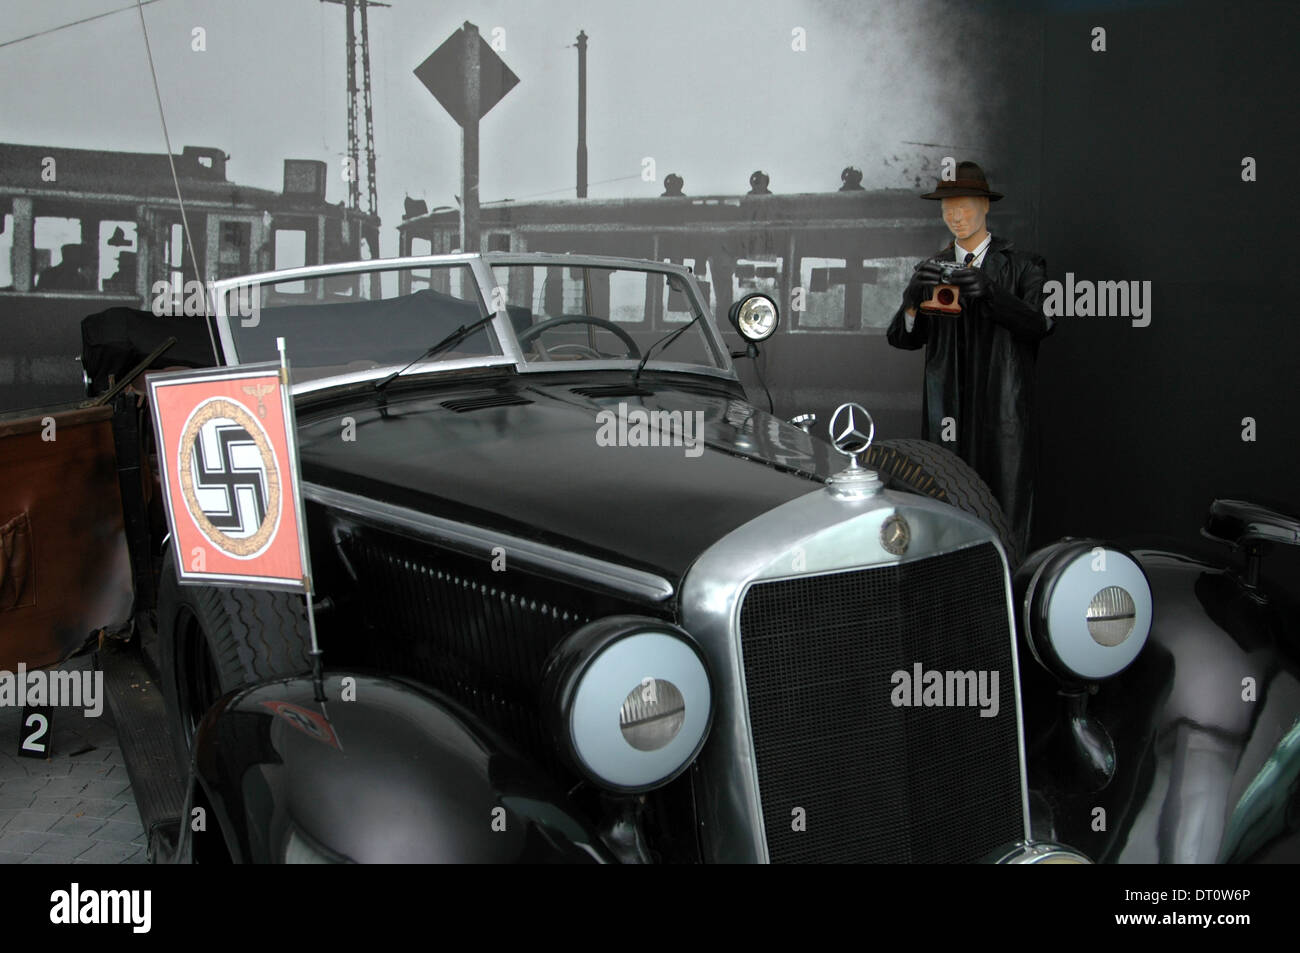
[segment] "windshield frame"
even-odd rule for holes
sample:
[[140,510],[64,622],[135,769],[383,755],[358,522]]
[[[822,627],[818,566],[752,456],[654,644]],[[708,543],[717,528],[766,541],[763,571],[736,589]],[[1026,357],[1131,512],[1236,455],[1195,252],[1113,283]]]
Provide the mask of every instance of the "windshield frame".
[[[227,295],[232,289],[271,282],[276,283],[327,276],[445,265],[469,265],[484,315],[491,313],[491,296],[497,282],[493,269],[498,266],[587,266],[677,275],[684,282],[692,303],[701,316],[697,322],[717,366],[650,359],[645,369],[707,375],[733,381],[738,380],[728,349],[690,269],[669,263],[630,258],[527,252],[492,252],[374,259],[263,272],[213,282],[211,302],[222,360],[227,367],[238,362],[238,353],[227,308]],[[407,374],[411,376],[470,368],[512,365],[519,374],[636,369],[639,359],[527,361],[504,307],[495,312],[490,325],[504,354],[417,363]],[[382,379],[403,365],[395,364],[295,383],[291,386],[295,394],[361,381]],[[434,342],[412,342],[412,358],[420,353],[420,349]]]

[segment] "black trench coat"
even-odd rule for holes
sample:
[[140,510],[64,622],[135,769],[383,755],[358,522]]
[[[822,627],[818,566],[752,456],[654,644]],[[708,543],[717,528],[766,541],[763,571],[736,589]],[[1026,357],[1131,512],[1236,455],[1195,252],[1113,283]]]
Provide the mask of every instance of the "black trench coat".
[[[906,331],[905,304],[895,313],[886,335],[891,346],[911,350],[926,346],[923,403],[923,438],[955,451],[986,481],[1016,531],[1021,551],[1026,551],[1032,521],[1034,471],[1037,448],[1035,421],[1034,374],[1038,342],[1052,331],[1055,323],[1041,309],[1047,267],[1041,255],[1015,249],[1010,241],[994,236],[981,266],[990,283],[989,293],[981,299],[964,301],[961,315],[945,317],[917,313],[913,329]],[[943,440],[945,417],[955,421],[955,440]],[[952,261],[954,248],[951,243],[933,257]]]

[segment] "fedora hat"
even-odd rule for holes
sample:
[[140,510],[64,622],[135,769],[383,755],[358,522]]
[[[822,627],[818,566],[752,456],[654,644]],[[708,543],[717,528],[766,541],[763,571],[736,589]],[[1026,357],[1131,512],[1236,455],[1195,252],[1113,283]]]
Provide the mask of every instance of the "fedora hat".
[[920,196],[924,199],[939,200],[944,198],[968,196],[985,197],[992,201],[996,201],[1002,198],[1004,194],[990,190],[983,171],[978,164],[968,161],[958,163],[955,180],[939,180],[934,191]]

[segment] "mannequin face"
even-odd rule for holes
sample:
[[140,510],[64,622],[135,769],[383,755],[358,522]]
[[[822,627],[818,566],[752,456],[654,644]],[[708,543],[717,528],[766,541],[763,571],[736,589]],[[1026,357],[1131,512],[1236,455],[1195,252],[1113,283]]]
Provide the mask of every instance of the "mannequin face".
[[964,242],[974,238],[977,242],[983,240],[989,203],[989,199],[985,197],[962,196],[964,197],[945,198],[941,200],[943,219],[956,241]]

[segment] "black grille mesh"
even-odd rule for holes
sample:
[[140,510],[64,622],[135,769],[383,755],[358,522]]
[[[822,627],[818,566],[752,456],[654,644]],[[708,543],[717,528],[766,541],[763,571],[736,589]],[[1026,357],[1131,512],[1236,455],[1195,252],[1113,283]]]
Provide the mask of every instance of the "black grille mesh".
[[[961,862],[977,860],[996,847],[1023,837],[1012,652],[1001,561],[990,543],[902,565],[755,584],[746,595],[740,615],[741,645],[768,846],[773,862]],[[978,707],[894,707],[891,674],[920,662],[927,671],[999,671],[999,715],[981,718]],[[794,808],[803,808],[805,830],[796,830]]]
[[611,609],[589,594],[576,595],[564,586],[530,579],[520,571],[493,573],[488,563],[441,552],[388,533],[370,532],[344,536],[339,542],[364,592],[364,637],[353,633],[333,654],[362,667],[409,676],[449,694],[526,751],[553,767],[553,748],[545,734],[538,703],[540,678],[548,653],[560,640],[591,618],[584,608]]

